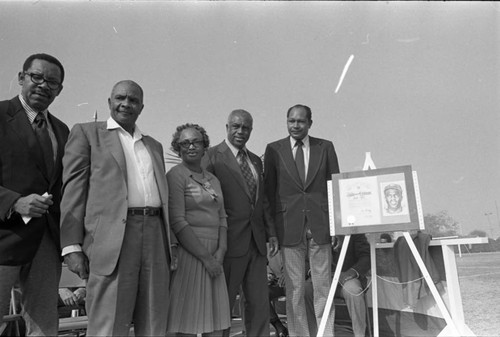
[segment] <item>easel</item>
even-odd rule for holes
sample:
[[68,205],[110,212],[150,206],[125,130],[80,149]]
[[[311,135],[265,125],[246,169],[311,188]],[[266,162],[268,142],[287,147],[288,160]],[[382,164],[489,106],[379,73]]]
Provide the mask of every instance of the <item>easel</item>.
[[[435,300],[437,305],[440,310],[447,325],[445,327],[438,336],[475,336],[474,334],[462,320],[452,318],[433,281],[408,231],[404,231],[403,234],[412,253],[420,269]],[[318,331],[317,337],[323,337],[328,318],[334,301],[334,297],[350,240],[351,235],[345,235],[338,262],[335,271],[330,290]],[[372,300],[374,337],[379,337],[379,326],[378,307],[377,288],[376,257],[376,243],[374,235],[370,235],[371,270],[372,280]],[[370,151],[366,155],[363,170],[368,170],[376,168],[371,157]],[[422,228],[423,226],[423,217],[419,216]],[[329,323],[334,325],[334,322]],[[329,193],[331,193],[330,186]]]

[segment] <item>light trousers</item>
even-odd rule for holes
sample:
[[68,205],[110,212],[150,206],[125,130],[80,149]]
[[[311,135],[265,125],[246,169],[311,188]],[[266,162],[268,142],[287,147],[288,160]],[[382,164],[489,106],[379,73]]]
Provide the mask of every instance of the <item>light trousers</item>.
[[[355,337],[364,337],[365,335],[367,322],[365,297],[363,293],[363,289],[359,279],[350,279],[342,286],[338,283],[335,294],[335,297],[340,297],[344,299],[351,319],[353,332]],[[312,285],[309,279],[306,283],[306,295],[305,295],[310,335],[315,337],[319,326],[315,320],[310,318],[315,318]],[[331,310],[334,312],[335,308],[333,303]],[[332,324],[334,323],[329,321],[328,324]]]
[[[111,275],[104,276],[93,273],[91,267],[87,287],[87,296],[86,305],[89,318],[87,336],[128,336],[132,324],[133,322],[135,336],[165,336],[166,328],[169,292],[169,284],[170,272],[168,267],[162,219],[158,216],[148,216],[136,215],[127,217],[125,233],[118,264]],[[93,258],[105,259],[107,256],[98,256]]]
[[[284,267],[286,296],[287,323],[290,336],[297,337],[309,337],[309,327],[305,301],[305,282],[306,270],[305,261],[308,256],[309,260],[313,289],[313,298],[317,324],[319,325],[325,307],[329,292],[331,283],[331,272],[332,252],[330,244],[318,245],[311,236],[310,233],[305,232],[301,243],[292,247],[282,247],[281,249]],[[327,324],[327,328],[325,331],[325,336],[333,336],[333,331],[334,311],[329,312],[329,322],[333,324]]]

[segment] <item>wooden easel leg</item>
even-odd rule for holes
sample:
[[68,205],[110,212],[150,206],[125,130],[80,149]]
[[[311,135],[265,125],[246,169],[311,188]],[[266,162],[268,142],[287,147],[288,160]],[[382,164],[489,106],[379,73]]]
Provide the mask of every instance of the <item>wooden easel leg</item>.
[[342,268],[345,258],[351,235],[346,235],[343,241],[340,256],[335,271],[331,286],[325,307],[323,313],[319,328],[318,327],[317,337],[323,337],[326,325],[328,323],[334,324],[334,322],[327,322],[332,306],[334,302],[334,297],[336,289],[339,279]]
[[371,270],[371,276],[372,298],[372,302],[373,324],[373,337],[379,337],[379,328],[378,305],[378,280],[376,268],[376,241],[374,235],[370,235],[370,248]]

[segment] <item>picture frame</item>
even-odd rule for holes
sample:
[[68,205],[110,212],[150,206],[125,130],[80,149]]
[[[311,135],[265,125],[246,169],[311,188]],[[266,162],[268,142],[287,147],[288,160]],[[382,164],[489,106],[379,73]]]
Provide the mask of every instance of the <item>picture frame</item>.
[[343,235],[363,233],[372,233],[394,231],[406,231],[416,229],[423,229],[423,219],[416,172],[413,172],[410,165],[334,174],[333,173],[329,188],[329,204],[331,235]]

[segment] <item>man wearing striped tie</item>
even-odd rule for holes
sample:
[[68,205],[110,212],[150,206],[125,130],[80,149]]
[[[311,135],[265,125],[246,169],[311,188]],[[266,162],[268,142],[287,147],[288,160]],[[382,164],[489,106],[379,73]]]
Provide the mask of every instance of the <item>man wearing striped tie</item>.
[[[253,125],[253,119],[249,112],[240,109],[231,112],[226,125],[227,139],[216,146],[209,149],[203,160],[203,165],[220,180],[223,194],[226,212],[228,216],[227,249],[223,264],[231,308],[232,308],[241,285],[246,302],[245,309],[245,330],[247,336],[269,336],[269,310],[267,276],[267,256],[266,240],[269,241],[272,256],[277,253],[277,241],[274,228],[265,221],[263,209],[263,196],[262,163],[260,158],[245,147],[250,136]],[[229,336],[229,329],[224,331],[224,336]]]
[[17,79],[21,87],[21,94],[9,100],[0,102],[0,326],[4,314],[3,309],[8,307],[11,289],[18,279],[22,295],[23,316],[26,323],[28,336],[56,336],[58,331],[58,288],[61,269],[59,227],[61,194],[62,158],[69,131],[68,127],[47,109],[62,90],[65,71],[61,63],[51,55],[43,54],[34,54],[27,58]]

